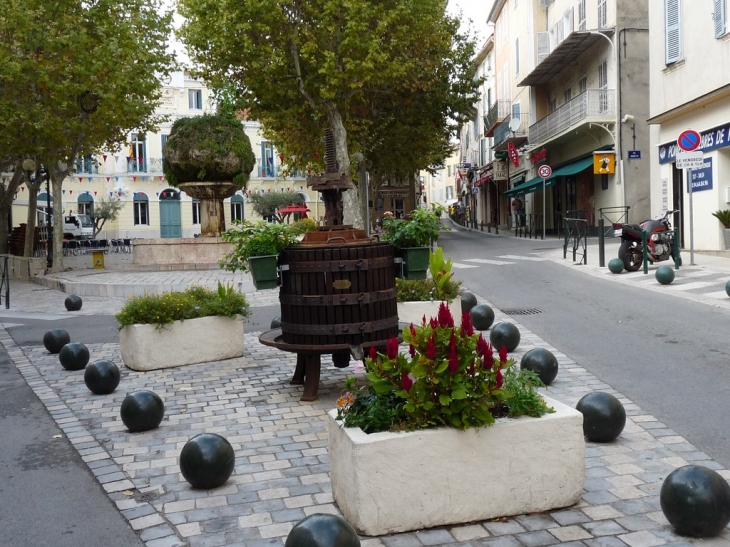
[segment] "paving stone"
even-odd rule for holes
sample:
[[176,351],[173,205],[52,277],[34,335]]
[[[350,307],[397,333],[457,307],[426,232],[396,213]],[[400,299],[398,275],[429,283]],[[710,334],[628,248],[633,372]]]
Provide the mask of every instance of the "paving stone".
[[535,531],[518,534],[515,537],[523,544],[527,547],[539,547],[541,546],[552,545],[558,542],[555,536],[544,530],[538,530],[540,531]]
[[415,535],[418,540],[425,546],[435,546],[455,543],[456,539],[451,534],[448,530],[438,529],[433,530],[429,530],[418,532]]

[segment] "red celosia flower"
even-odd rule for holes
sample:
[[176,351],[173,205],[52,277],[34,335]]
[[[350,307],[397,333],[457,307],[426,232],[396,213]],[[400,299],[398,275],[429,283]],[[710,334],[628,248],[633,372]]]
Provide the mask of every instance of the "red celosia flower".
[[470,366],[469,370],[469,374],[474,375],[475,369],[475,359],[473,359]]
[[504,383],[503,373],[502,375],[501,369],[498,369],[495,375],[496,385],[498,389],[502,387]]
[[409,346],[409,353],[411,356],[411,358],[414,358],[415,356],[416,351],[414,346],[415,345],[411,344]]
[[377,359],[377,351],[375,347],[376,346],[370,346],[369,354],[369,358],[374,361],[378,360]]
[[431,336],[428,340],[427,344],[426,353],[427,358],[431,360],[434,360],[436,355],[436,347],[435,343],[434,336]]
[[438,323],[436,319],[432,317],[430,320],[430,325],[432,329],[436,329],[438,327]]
[[395,359],[398,355],[398,348],[399,344],[397,338],[393,336],[386,343],[386,354],[389,359]]
[[474,334],[474,330],[472,320],[469,312],[462,312],[462,318],[461,323],[462,335],[467,336],[471,336]]
[[491,344],[486,342],[486,341],[480,333],[477,343],[477,351],[480,356],[484,359],[485,363],[489,363],[489,367],[491,367],[491,363],[493,360],[493,348]]
[[426,326],[425,325],[427,324],[427,320],[425,314],[424,314],[422,318],[422,325]]
[[439,307],[438,314],[438,324],[443,328],[451,328],[454,326],[454,322],[453,317],[448,307],[442,302]]
[[409,392],[414,382],[409,374],[402,373],[401,380],[401,385],[403,389],[407,392]]
[[455,334],[452,332],[450,341],[449,356],[449,363],[448,367],[450,372],[454,374],[458,371],[459,365],[457,351]]
[[410,331],[411,335],[415,338],[417,335],[415,328],[412,322],[410,325]]
[[504,365],[507,361],[507,354],[508,354],[506,346],[502,346],[499,350],[499,357],[501,365]]

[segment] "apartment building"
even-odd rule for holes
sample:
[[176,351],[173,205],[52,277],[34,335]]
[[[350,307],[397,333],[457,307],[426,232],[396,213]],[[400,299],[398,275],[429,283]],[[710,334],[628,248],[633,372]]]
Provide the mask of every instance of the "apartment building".
[[[566,218],[583,218],[594,233],[601,215],[608,220],[643,220],[649,213],[649,136],[646,121],[648,113],[648,0],[499,0],[494,5],[488,20],[495,24],[495,48],[497,52],[497,97],[487,117],[487,130],[495,134],[495,150],[508,169],[499,169],[506,180],[500,188],[503,224],[507,217],[511,198],[520,197],[525,204],[529,223],[550,232],[562,233]],[[538,170],[545,164],[553,172],[546,178],[538,176]]]
[[[117,152],[78,158],[63,186],[63,211],[67,214],[71,212],[92,213],[95,202],[104,197],[118,199],[125,203],[116,221],[106,223],[100,238],[147,238],[192,237],[200,232],[200,207],[198,201],[168,184],[162,172],[162,152],[174,121],[181,117],[193,116],[211,112],[213,107],[212,92],[200,81],[193,78],[186,72],[175,72],[167,80],[162,82],[162,101],[158,112],[169,116],[156,133],[130,132],[127,145]],[[324,215],[324,208],[317,193],[307,189],[305,175],[284,176],[282,165],[285,159],[279,155],[274,146],[263,138],[260,125],[257,121],[243,120],[244,130],[250,138],[256,161],[246,193],[296,191],[302,195],[313,213],[310,217],[317,219]],[[256,218],[243,190],[225,200],[226,225],[235,219]],[[12,217],[16,225],[26,221],[28,208],[28,188],[22,185],[12,207]],[[39,224],[45,223],[46,193],[43,188],[38,195],[37,213]]]
[[[710,213],[730,207],[730,27],[728,23],[728,0],[716,0],[699,2],[686,0],[657,0],[651,2],[649,9],[650,37],[650,78],[651,170],[652,215],[660,214],[667,210],[678,210],[674,224],[680,228],[680,239],[683,247],[714,251],[726,249],[723,227]],[[690,192],[688,172],[676,167],[679,135],[688,128],[701,134],[700,150],[703,154],[703,166],[692,171]]]

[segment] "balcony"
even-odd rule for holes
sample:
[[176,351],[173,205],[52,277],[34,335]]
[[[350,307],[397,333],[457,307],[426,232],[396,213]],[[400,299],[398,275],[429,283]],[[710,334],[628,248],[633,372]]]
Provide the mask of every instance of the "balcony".
[[491,137],[494,135],[494,131],[498,124],[502,122],[510,113],[511,109],[511,102],[508,100],[498,100],[490,106],[488,113],[484,118],[485,130],[484,137]]
[[[509,114],[502,123],[497,126],[494,131],[494,150],[506,150],[510,142],[516,146],[520,145],[526,141],[528,137],[529,119],[529,113],[522,113],[516,117]],[[514,121],[519,119],[519,125]]]
[[534,124],[529,129],[529,140],[531,147],[538,146],[566,131],[571,129],[578,125],[590,123],[615,122],[615,90],[609,89],[589,89],[574,98]]
[[127,158],[127,173],[162,173],[162,158],[151,158],[147,159],[139,158]]

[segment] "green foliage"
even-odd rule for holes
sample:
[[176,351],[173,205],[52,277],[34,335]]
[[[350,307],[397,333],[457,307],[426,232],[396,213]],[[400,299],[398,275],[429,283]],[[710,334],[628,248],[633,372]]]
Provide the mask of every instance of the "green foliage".
[[382,239],[390,243],[397,248],[422,247],[430,246],[432,242],[438,240],[440,228],[445,228],[440,219],[440,211],[433,209],[418,208],[410,213],[407,219],[398,219],[391,216],[384,216],[382,224]]
[[452,271],[452,260],[444,260],[443,249],[439,247],[436,251],[429,254],[429,266],[430,276],[426,279],[416,279],[412,280],[400,278],[396,279],[397,302],[417,301],[430,301],[437,300],[451,302],[460,294],[462,282],[453,280]]
[[243,294],[230,286],[224,286],[219,282],[216,291],[206,289],[202,287],[192,287],[186,290],[159,294],[147,294],[142,296],[130,297],[116,317],[120,327],[135,324],[154,324],[161,327],[174,321],[210,316],[224,316],[229,317],[242,316],[247,317],[250,313],[248,302]]
[[255,158],[250,141],[241,123],[227,112],[214,115],[206,114],[199,116],[178,118],[172,126],[164,151],[163,172],[170,183],[175,186],[182,182],[232,182],[240,187],[246,187],[255,164]]
[[[411,325],[403,329],[403,341],[410,346],[408,355],[399,354],[398,342],[394,337],[388,341],[385,355],[372,350],[365,363],[368,388],[346,393],[338,400],[339,414],[348,423],[358,423],[373,431],[392,429],[395,423],[399,429],[418,429],[442,426],[464,429],[491,425],[494,421],[494,413],[501,415],[506,410],[508,415],[514,417],[522,415],[539,416],[550,410],[538,404],[539,395],[535,391],[534,376],[515,369],[514,360],[508,358],[504,348],[495,356],[491,345],[485,341],[481,333],[475,333],[468,313],[463,313],[461,327],[456,327],[448,307],[442,303],[437,317],[418,326]],[[509,401],[516,397],[518,401],[510,408]]]
[[95,238],[101,231],[106,222],[108,221],[112,222],[117,219],[119,213],[124,206],[124,202],[118,199],[106,198],[100,198],[94,205],[92,216],[92,221],[94,225],[93,237]]
[[712,213],[712,215],[716,217],[726,229],[730,229],[730,210],[719,210]]
[[221,260],[220,267],[233,272],[240,270],[245,272],[249,271],[247,261],[251,257],[259,256],[278,255],[285,249],[297,245],[301,235],[317,227],[313,221],[307,219],[298,221],[290,225],[288,224],[269,223],[265,221],[260,221],[254,224],[246,220],[233,222],[233,227],[220,235],[224,241],[234,244],[234,249]]
[[254,212],[265,219],[272,218],[275,214],[276,210],[284,207],[290,204],[295,204],[299,205],[304,203],[304,199],[301,194],[294,192],[269,192],[265,193],[254,193],[247,197],[252,204]]
[[504,379],[505,381],[504,388],[512,393],[512,397],[505,401],[506,405],[509,410],[510,415],[523,415],[527,416],[538,417],[546,413],[553,413],[555,410],[548,406],[536,390],[536,388],[545,387],[537,374],[529,370],[519,370],[515,367],[511,367],[505,371]]

